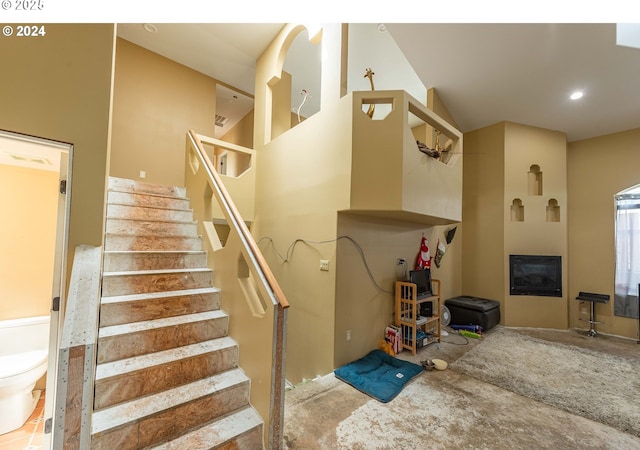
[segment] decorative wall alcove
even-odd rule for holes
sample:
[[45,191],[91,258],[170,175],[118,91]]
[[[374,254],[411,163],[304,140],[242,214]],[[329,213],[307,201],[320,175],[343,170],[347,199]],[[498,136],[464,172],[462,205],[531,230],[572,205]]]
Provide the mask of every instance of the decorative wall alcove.
[[560,207],[556,199],[552,198],[553,199],[549,199],[548,204],[546,208],[546,222],[560,222]]
[[530,165],[530,169],[528,173],[528,195],[541,196],[543,191],[542,172],[539,165]]
[[510,217],[512,222],[524,222],[524,206],[521,199],[515,198],[513,200],[510,208],[511,212]]

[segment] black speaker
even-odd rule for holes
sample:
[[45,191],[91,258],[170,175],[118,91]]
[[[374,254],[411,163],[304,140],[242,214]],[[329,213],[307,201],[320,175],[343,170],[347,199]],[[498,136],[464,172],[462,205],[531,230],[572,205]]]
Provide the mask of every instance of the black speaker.
[[427,301],[420,304],[420,315],[426,317],[431,317],[433,314],[433,304],[431,301]]

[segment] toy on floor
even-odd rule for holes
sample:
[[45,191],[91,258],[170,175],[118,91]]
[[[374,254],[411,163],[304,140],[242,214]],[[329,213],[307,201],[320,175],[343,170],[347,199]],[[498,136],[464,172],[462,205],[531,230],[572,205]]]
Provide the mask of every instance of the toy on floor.
[[448,363],[446,361],[439,359],[433,359],[432,361],[436,370],[444,370],[448,367]]
[[395,353],[393,349],[393,345],[388,338],[385,338],[380,341],[380,349],[391,356],[395,356]]
[[425,370],[430,371],[434,369],[435,367],[435,363],[430,359],[426,359],[428,360],[421,361],[421,365],[423,366]]
[[470,325],[463,325],[453,324],[455,325],[450,325],[451,328],[455,330],[466,330],[474,333],[481,334],[482,334],[483,330],[482,326],[478,325],[468,324]]
[[482,337],[480,334],[462,329],[460,330],[458,330],[458,334],[463,336],[473,338],[478,339]]

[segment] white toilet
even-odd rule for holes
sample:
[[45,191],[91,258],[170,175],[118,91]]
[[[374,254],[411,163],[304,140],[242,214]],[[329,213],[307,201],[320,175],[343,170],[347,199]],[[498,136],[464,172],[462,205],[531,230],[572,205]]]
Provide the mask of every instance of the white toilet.
[[0,435],[19,428],[25,423],[33,412],[40,397],[41,391],[34,391],[35,384],[46,373],[48,360],[49,315],[29,318],[0,321]]

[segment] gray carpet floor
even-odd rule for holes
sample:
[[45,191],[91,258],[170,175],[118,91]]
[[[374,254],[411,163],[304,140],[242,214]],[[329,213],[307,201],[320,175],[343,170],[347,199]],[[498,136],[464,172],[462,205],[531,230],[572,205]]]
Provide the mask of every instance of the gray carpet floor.
[[[640,438],[611,426],[603,424],[526,397],[448,368],[443,371],[426,371],[417,377],[391,402],[383,404],[360,392],[329,374],[299,385],[286,392],[284,447],[291,450],[296,449],[463,449],[640,449]],[[576,330],[509,329],[516,332],[539,338],[617,355],[637,362],[640,368],[640,347],[635,340],[624,339],[603,335],[593,339]],[[431,345],[420,350],[415,357],[405,350],[397,357],[418,363],[424,359],[439,358],[451,364],[481,341],[450,334],[439,346]],[[487,335],[501,329],[497,327]]]

